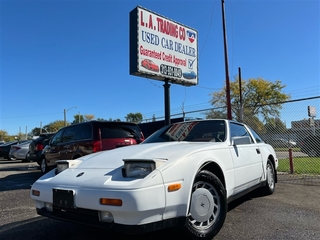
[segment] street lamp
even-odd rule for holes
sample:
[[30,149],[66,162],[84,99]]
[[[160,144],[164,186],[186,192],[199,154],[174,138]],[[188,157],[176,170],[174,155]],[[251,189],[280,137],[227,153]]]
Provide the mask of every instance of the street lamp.
[[74,108],[78,108],[79,107],[75,106],[73,107],[72,107],[68,109],[64,109],[64,126],[66,126],[66,114],[68,110],[69,112],[69,110]]

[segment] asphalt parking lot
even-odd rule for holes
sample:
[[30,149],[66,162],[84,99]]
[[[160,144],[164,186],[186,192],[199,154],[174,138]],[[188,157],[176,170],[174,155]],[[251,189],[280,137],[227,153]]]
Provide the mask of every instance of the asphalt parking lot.
[[[319,185],[306,181],[305,178],[297,178],[294,180],[292,176],[284,176],[279,176],[279,182],[276,186],[276,190],[274,194],[270,196],[262,197],[256,191],[230,204],[225,224],[219,233],[214,239],[220,240],[225,239],[313,239],[320,239],[320,207],[319,203],[320,189]],[[181,239],[181,237],[176,229],[170,229],[154,233],[139,235],[112,234],[103,229],[79,225],[46,218],[37,215],[32,201],[29,196],[30,185],[41,175],[36,163],[22,163],[18,161],[8,161],[0,158],[0,239],[45,239],[47,240],[60,239],[133,239],[172,238]],[[290,177],[290,181],[286,181]]]

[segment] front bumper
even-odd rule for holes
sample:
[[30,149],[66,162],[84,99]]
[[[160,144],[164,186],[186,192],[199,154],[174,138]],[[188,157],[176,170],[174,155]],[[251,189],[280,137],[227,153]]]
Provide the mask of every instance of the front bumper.
[[[100,221],[99,217],[100,213],[104,213],[108,212],[112,214],[114,222],[126,225],[136,225],[159,221],[162,220],[163,213],[165,210],[165,200],[164,185],[159,185],[151,188],[127,190],[111,190],[107,188],[94,189],[74,188],[59,188],[62,189],[74,191],[74,207],[62,209],[53,205],[53,197],[52,188],[42,188],[38,185],[31,188],[36,189],[41,193],[39,197],[31,195],[31,197],[35,202],[36,208],[42,211],[45,209],[49,212],[53,211],[51,216],[48,212],[51,217],[55,216],[59,218],[63,218],[66,217],[66,220],[70,220],[79,222],[88,223],[77,214],[84,215],[95,216]],[[122,206],[113,206],[100,204],[100,198],[121,199],[123,203]],[[72,215],[75,215],[74,220],[72,220]],[[95,223],[94,225],[100,225]]]
[[[34,201],[38,214],[52,218],[103,227],[123,231],[123,227],[128,228],[128,232],[146,232],[164,228],[168,226],[177,226],[186,215],[187,202],[184,193],[189,190],[168,192],[168,188],[169,182],[164,184],[162,174],[156,171],[144,179],[135,179],[123,178],[120,169],[110,171],[105,169],[68,169],[56,176],[53,170],[43,176],[32,185],[31,192],[31,197]],[[120,205],[108,205],[100,199],[119,199],[123,203]],[[57,190],[65,196],[68,204],[64,206],[57,201]]]
[[[81,218],[82,215],[86,216],[91,219],[88,223],[93,222],[97,226],[101,225],[106,226],[105,222],[113,222],[120,225],[143,225],[155,222],[159,222],[163,220],[165,211],[168,210],[167,201],[167,188],[163,183],[161,174],[156,174],[147,180],[143,179],[123,179],[119,173],[112,176],[106,175],[106,170],[102,169],[94,169],[95,175],[87,173],[80,177],[70,177],[70,175],[76,175],[83,170],[77,170],[76,172],[68,171],[59,174],[59,182],[55,175],[54,170],[41,177],[32,186],[30,194],[40,215],[88,224],[85,218]],[[72,197],[72,205],[59,210],[59,206],[53,205],[54,189],[61,190],[67,190],[67,192],[73,192]],[[119,199],[123,202],[121,206],[108,205],[100,203],[100,199]],[[175,205],[169,207],[170,211],[176,213],[166,217],[169,219],[181,215],[182,210],[178,213],[177,209],[181,209]],[[181,199],[175,197],[178,192],[174,192],[171,196],[175,199]],[[104,217],[110,213],[111,218],[108,220]],[[87,216],[93,216],[94,220]]]
[[27,157],[30,162],[35,162],[39,163],[41,159],[41,152],[37,153],[28,153]]

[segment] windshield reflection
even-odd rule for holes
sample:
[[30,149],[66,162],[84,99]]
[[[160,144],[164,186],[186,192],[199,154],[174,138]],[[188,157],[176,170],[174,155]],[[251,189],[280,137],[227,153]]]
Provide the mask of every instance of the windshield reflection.
[[202,120],[200,121],[181,122],[169,125],[162,128],[153,134],[142,143],[147,143],[162,142],[181,141],[204,142],[221,142],[225,141],[225,120]]

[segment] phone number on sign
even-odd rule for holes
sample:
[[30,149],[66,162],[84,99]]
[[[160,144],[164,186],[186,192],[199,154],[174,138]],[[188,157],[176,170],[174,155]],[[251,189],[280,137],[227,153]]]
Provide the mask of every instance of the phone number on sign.
[[182,76],[182,70],[179,68],[174,67],[162,64],[160,66],[160,72],[162,75],[166,75],[167,76],[181,78]]

